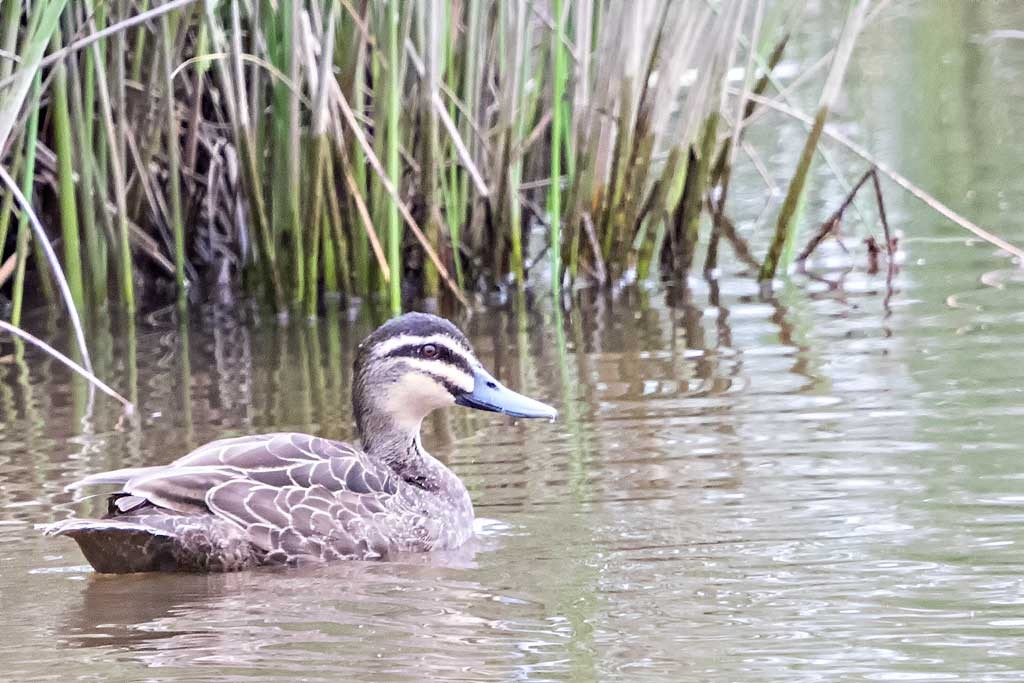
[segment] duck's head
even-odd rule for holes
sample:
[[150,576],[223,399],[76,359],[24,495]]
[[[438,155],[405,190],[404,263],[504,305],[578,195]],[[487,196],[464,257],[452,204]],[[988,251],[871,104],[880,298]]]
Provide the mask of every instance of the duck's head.
[[396,430],[417,433],[422,420],[433,410],[453,404],[523,418],[555,418],[557,413],[552,407],[508,389],[490,374],[478,360],[466,336],[448,320],[426,313],[408,313],[391,320],[379,327],[360,344],[354,366],[353,407],[360,435],[365,443],[373,438],[374,432]]

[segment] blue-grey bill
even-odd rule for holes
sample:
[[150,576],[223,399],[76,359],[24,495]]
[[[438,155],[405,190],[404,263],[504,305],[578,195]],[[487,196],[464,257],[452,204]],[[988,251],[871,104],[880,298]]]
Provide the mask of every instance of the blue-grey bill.
[[554,419],[557,415],[557,411],[548,405],[513,391],[500,383],[482,367],[474,369],[474,387],[472,391],[456,398],[456,404],[476,409],[501,413],[520,418],[541,418]]

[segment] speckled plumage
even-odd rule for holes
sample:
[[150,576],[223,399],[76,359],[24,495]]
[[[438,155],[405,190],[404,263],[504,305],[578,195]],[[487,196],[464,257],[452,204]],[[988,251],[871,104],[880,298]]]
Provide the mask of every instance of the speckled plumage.
[[396,553],[456,549],[472,536],[474,512],[468,493],[456,475],[422,449],[419,436],[420,422],[434,409],[454,404],[526,417],[555,417],[554,409],[504,388],[480,366],[466,337],[447,320],[414,312],[384,323],[360,345],[354,367],[353,408],[363,448],[304,434],[284,433],[237,437],[212,442],[165,466],[128,469],[93,475],[77,485],[118,484],[122,489],[108,498],[108,515],[101,519],[70,519],[51,526],[47,533],[73,537],[97,572],[112,573],[147,571],[232,571],[263,564],[287,564],[338,559],[385,559]]
[[[111,517],[101,520],[69,520],[54,526],[50,533],[67,535],[78,541],[87,558],[101,572],[129,571],[164,570],[191,571],[230,571],[262,564],[296,564],[309,560],[380,559],[396,552],[418,552],[458,548],[472,535],[473,511],[468,493],[456,475],[434,459],[429,484],[405,482],[388,467],[348,444],[299,433],[280,433],[224,439],[207,444],[169,465],[136,471],[124,481],[122,491],[111,498]],[[132,496],[123,512],[117,503]],[[120,561],[126,555],[137,559],[136,563]]]

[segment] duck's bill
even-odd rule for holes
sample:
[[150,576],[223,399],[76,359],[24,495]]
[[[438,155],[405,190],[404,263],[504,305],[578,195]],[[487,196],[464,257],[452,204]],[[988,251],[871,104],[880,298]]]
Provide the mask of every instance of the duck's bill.
[[479,367],[474,372],[474,387],[472,391],[456,398],[455,404],[475,409],[501,413],[520,418],[541,418],[554,419],[558,412],[550,406],[509,389],[499,382],[483,368]]

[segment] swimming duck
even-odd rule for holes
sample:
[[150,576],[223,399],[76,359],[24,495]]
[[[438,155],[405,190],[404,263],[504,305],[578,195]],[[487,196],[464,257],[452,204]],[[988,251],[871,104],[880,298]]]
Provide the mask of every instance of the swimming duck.
[[465,335],[446,319],[422,313],[409,313],[386,322],[360,344],[354,364],[352,405],[361,447],[300,433],[278,433],[231,438],[210,442],[168,465],[117,470],[90,476],[74,485],[117,484],[122,489],[108,498],[108,514],[100,519],[70,519],[51,526],[46,533],[73,537],[94,569],[102,573],[158,571],[214,572],[239,570],[254,566],[340,559],[385,559],[397,553],[455,549],[473,535],[473,507],[465,486],[451,470],[427,453],[420,440],[421,421],[433,410],[453,404],[525,418],[555,418],[554,408],[505,388],[481,365]]

